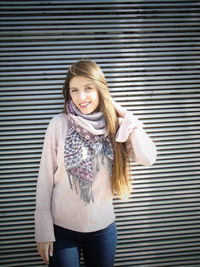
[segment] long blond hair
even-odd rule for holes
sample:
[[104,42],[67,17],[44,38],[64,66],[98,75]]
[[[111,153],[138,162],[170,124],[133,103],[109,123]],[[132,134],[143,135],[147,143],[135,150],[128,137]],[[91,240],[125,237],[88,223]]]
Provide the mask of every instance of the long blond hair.
[[[80,76],[90,79],[95,85],[98,91],[99,95],[100,110],[102,111],[105,117],[107,124],[107,129],[114,153],[114,159],[111,178],[112,188],[113,194],[121,198],[129,196],[131,187],[130,184],[128,169],[128,160],[126,148],[124,143],[119,143],[115,141],[115,136],[116,132],[119,127],[119,124],[116,112],[113,104],[111,100],[111,96],[108,87],[105,77],[101,69],[94,61],[88,60],[80,60],[69,68],[64,84],[63,88],[63,92],[65,103],[64,108],[70,98],[70,94],[69,85],[70,81],[73,77]],[[65,107],[63,111],[67,113],[66,109]]]

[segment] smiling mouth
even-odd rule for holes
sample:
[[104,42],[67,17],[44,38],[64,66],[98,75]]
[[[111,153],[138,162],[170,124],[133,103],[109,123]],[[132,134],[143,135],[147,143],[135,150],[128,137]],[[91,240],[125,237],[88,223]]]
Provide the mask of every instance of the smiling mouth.
[[86,108],[91,102],[89,102],[80,104],[78,105],[82,108]]

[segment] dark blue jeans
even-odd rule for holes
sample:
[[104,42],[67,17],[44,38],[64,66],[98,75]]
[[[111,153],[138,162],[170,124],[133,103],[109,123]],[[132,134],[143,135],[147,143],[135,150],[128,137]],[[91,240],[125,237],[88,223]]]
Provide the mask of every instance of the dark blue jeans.
[[83,233],[70,230],[54,225],[54,228],[56,240],[54,243],[54,250],[53,257],[50,257],[49,267],[80,267],[80,256],[81,250],[84,258],[85,267],[113,267],[114,263],[115,254],[117,241],[116,223],[114,222],[102,230],[97,231],[88,233]]

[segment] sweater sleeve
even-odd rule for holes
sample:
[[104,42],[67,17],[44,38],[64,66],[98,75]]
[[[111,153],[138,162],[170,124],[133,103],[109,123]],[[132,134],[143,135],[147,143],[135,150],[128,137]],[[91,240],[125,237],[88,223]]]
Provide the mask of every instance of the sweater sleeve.
[[123,119],[119,129],[118,130],[116,134],[116,139],[115,137],[116,142],[125,142],[128,154],[128,155],[132,160],[139,164],[144,165],[151,165],[156,162],[156,157],[157,153],[155,145],[151,139],[144,130],[142,122],[139,121],[136,116],[132,115],[131,111],[127,113]]
[[36,199],[35,222],[35,238],[37,242],[48,242],[55,241],[54,231],[53,226],[53,221],[51,211],[51,201],[54,179],[54,174],[57,168],[57,163],[56,159],[57,151],[58,129],[56,116],[50,122],[46,132],[43,147],[38,177],[36,195]]

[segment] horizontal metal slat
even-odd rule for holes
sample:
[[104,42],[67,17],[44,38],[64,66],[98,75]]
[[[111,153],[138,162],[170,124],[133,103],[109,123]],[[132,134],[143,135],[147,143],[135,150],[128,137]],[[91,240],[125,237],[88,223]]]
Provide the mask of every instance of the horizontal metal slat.
[[[34,40],[38,39],[39,35],[41,40],[52,39],[76,39],[74,32],[71,32],[71,36],[69,33],[65,38],[64,36],[59,34],[55,35],[48,35],[46,36],[42,33],[38,35],[34,35],[30,36],[28,34],[23,36],[24,41],[25,40]],[[157,40],[158,42],[160,38],[165,37],[173,37],[177,39],[177,37],[182,37],[189,36],[186,39],[193,37],[195,37],[198,32],[193,31],[195,32],[178,32],[166,33],[168,32],[159,33],[159,37],[158,35]],[[155,35],[152,33],[129,33],[134,31],[132,30],[128,30],[129,34],[126,34],[127,38],[131,37],[136,39],[139,38],[145,38],[149,37],[153,38]],[[18,41],[20,37],[16,36],[12,36],[8,35],[10,36],[5,36],[1,37],[2,42],[3,41]],[[112,32],[114,31],[110,30],[110,38],[117,38],[115,39],[122,37],[124,39],[125,35],[118,33],[117,29],[114,33]],[[93,33],[91,34],[84,34],[84,30],[83,29],[82,34],[79,35],[79,39],[86,39],[90,38],[92,39],[94,35],[94,31],[90,31]],[[98,33],[98,38],[105,38],[105,34],[99,34]],[[101,33],[101,31],[97,31],[99,32]]]
[[[128,13],[130,14],[139,13],[137,8],[139,7],[134,7],[130,10],[126,5],[125,8],[117,8],[115,10],[113,5],[111,9],[107,8],[100,8],[104,6],[102,6],[101,5],[99,9],[93,7],[89,8],[85,6],[84,10],[84,6],[80,6],[78,10],[77,5],[72,5],[70,10],[68,5],[62,8],[61,7],[56,10],[55,11],[55,7],[52,6],[53,11],[49,9],[50,5],[47,6],[48,10],[48,14],[63,14],[73,14],[74,16],[74,10],[72,9],[76,8],[76,12],[80,15],[81,14],[87,15],[87,16],[93,13],[98,14],[99,14],[111,11],[116,14],[121,13]],[[173,16],[177,17],[181,16],[188,16],[188,8],[186,7],[180,8],[182,7],[174,8],[163,8],[163,6],[162,5],[159,9],[156,5],[156,9],[150,8],[148,10],[148,15],[155,15],[155,13],[159,12],[159,15],[164,17]],[[28,6],[24,6],[20,7],[14,6],[13,7],[9,6],[9,8],[2,6],[2,10],[0,13],[0,15],[10,15],[10,10],[12,10],[12,14],[15,15],[25,15],[25,16],[37,14],[38,15],[42,15],[43,11],[41,5],[37,10],[32,8],[28,9]],[[190,15],[191,13],[195,16],[197,15],[200,10],[199,6],[195,6],[197,7],[190,8]]]
[[[154,49],[156,48],[148,49],[136,49],[130,48],[126,49],[126,48],[121,49],[116,47],[116,49],[112,48],[110,48],[98,49],[98,54],[105,53],[111,53],[115,55],[114,52],[122,54],[123,53],[128,53],[128,56],[131,55],[133,56],[135,51],[135,56],[137,55],[138,57],[148,55],[153,57],[154,56],[164,56],[168,55],[173,56],[173,54],[177,56],[180,55],[194,54],[198,55],[199,53],[199,47],[197,46],[193,46],[191,52],[191,47],[189,48],[185,47],[181,49],[178,46],[176,51],[175,47],[170,48],[166,48]],[[52,55],[65,55],[65,50],[61,51],[55,51],[51,50],[51,52],[49,51],[36,52],[34,53],[33,51],[29,52],[18,52],[20,51],[14,52],[2,52],[1,55],[0,59],[3,61],[7,59],[8,60],[16,56],[16,59],[24,59],[29,56],[29,58],[31,54],[31,58],[36,58],[36,59],[40,57],[40,55],[48,55],[49,58],[54,56]],[[96,53],[98,48],[92,49],[89,46],[88,49],[79,49],[73,48],[75,49],[70,51],[77,54],[81,54]],[[129,53],[132,52],[131,54]]]
[[73,21],[70,23],[69,19],[63,26],[62,24],[56,25],[42,25],[32,26],[32,24],[28,25],[27,24],[22,26],[13,24],[12,27],[8,26],[2,26],[1,29],[1,35],[11,34],[15,34],[19,33],[21,35],[27,33],[27,30],[30,31],[30,34],[36,32],[40,33],[42,31],[49,34],[49,30],[56,33],[62,30],[76,30],[82,32],[82,29],[87,28],[87,31],[90,32],[90,29],[95,29],[95,33],[97,29],[114,29],[115,24],[117,28],[121,28],[125,31],[130,28],[135,30],[133,31],[137,32],[138,31],[142,32],[151,31],[153,30],[154,32],[159,31],[175,31],[179,30],[184,31],[192,30],[193,31],[198,30],[199,25],[200,27],[200,22],[196,21],[197,22],[188,21],[190,22],[183,22],[180,30],[180,23],[175,22],[173,23],[147,23],[149,24],[143,23],[129,23],[120,21],[120,25],[119,25],[118,21],[114,22],[112,20],[110,24],[102,23],[102,21],[101,20],[99,24],[91,21],[91,24],[86,24],[86,23],[83,25],[79,23],[80,24],[74,25]]
[[[13,49],[23,49],[19,46],[22,46],[25,51],[30,48],[34,51],[38,46],[42,50],[46,49],[51,50],[51,46],[53,50],[54,49],[53,45],[58,45],[58,42],[54,41],[55,40],[41,41],[43,40],[37,41],[37,40],[33,42],[31,41],[26,41],[19,39],[18,40],[18,41],[14,43],[10,42],[4,42],[0,43],[0,47],[4,50],[12,48]],[[180,46],[184,45],[184,41],[187,45],[189,40],[189,44],[195,44],[196,46],[196,42],[199,41],[200,37],[196,35],[188,40],[188,38],[186,37],[181,37],[177,43],[177,37],[171,38],[169,37],[165,38],[161,38],[158,36],[159,40],[160,40],[158,48],[164,46]],[[155,47],[155,43],[150,43],[151,39],[152,38],[143,38],[145,39],[139,38],[136,43],[136,40],[131,36],[132,37],[126,39],[124,37],[126,36],[122,36],[120,37],[122,38],[118,39],[118,44],[126,44],[126,43],[133,47],[146,47],[152,48],[150,47]],[[84,48],[86,44],[90,45],[89,44],[97,45],[97,49],[98,48],[98,44],[110,44],[117,45],[115,40],[109,39],[104,39],[94,40],[91,39],[87,40],[82,40],[81,42]],[[75,39],[73,40],[60,40],[59,45],[60,49],[64,45],[69,46],[74,44],[75,45],[80,45],[80,41]]]
[[[83,27],[81,23],[84,18],[84,24],[87,26],[97,25],[102,27],[110,25],[119,25],[119,21],[121,26],[125,26],[130,25],[128,26],[149,27],[159,26],[160,27],[168,25],[170,27],[176,26],[180,26],[180,21],[182,26],[191,25],[197,26],[199,22],[198,19],[191,21],[185,21],[184,18],[169,18],[165,19],[151,18],[147,18],[144,20],[139,18],[132,18],[125,16],[127,15],[121,16],[106,16],[104,13],[104,16],[90,16],[90,19],[85,19],[85,17],[77,15],[78,16],[69,16],[68,18],[60,16],[52,16],[50,20],[48,16],[34,16],[30,16],[26,18],[27,24],[24,24],[24,17],[9,17],[0,18],[1,23],[2,27],[2,30],[13,30],[11,25],[18,28],[16,29],[30,29],[29,26],[33,29],[37,28],[38,29],[44,29],[62,27],[67,27],[70,23],[74,28],[77,24],[78,26]],[[134,13],[133,16],[134,17]]]

